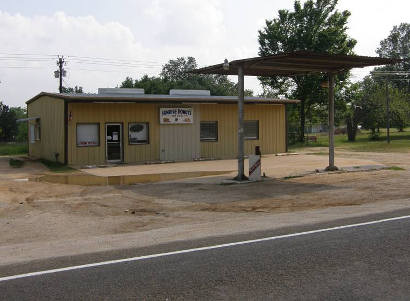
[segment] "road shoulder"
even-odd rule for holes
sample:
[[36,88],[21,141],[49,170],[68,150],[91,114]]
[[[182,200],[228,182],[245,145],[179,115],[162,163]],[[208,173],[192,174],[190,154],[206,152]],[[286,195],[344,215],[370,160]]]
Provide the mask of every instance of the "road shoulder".
[[0,248],[0,256],[2,260],[0,266],[0,276],[4,276],[42,270],[122,258],[207,246],[211,245],[299,232],[331,227],[399,216],[410,214],[410,199],[398,200],[374,203],[357,206],[352,206],[288,213],[263,215],[257,218],[238,219],[221,222],[181,226],[124,235],[104,236],[93,239],[69,241],[57,241],[39,244],[40,243],[16,245]]

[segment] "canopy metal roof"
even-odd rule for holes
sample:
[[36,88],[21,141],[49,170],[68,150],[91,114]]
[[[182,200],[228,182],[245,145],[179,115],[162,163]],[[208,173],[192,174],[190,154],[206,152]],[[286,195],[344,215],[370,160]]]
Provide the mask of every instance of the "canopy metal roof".
[[218,64],[190,71],[193,73],[206,74],[238,75],[238,65],[243,66],[244,75],[253,76],[279,76],[277,75],[289,76],[300,75],[312,73],[336,73],[346,71],[352,68],[391,64],[400,62],[400,60],[387,58],[374,57],[350,55],[340,55],[321,53],[317,53],[306,51],[299,51],[291,53],[284,53],[270,56],[258,57],[236,60],[229,62],[229,70],[224,69],[224,64]]

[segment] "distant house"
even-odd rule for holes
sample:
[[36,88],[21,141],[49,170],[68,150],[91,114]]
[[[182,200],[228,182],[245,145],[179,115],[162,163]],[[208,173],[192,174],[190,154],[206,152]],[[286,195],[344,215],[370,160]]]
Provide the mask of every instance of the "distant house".
[[[145,95],[143,89],[132,89],[106,88],[99,89],[98,94],[56,94],[43,92],[27,101],[29,132],[29,155],[33,158],[42,158],[72,165],[99,164],[120,162],[129,163],[161,161],[187,161],[208,158],[218,159],[235,158],[237,153],[237,96],[211,96],[208,90],[171,90],[169,95]],[[245,154],[253,153],[255,146],[260,146],[262,153],[278,153],[287,151],[285,104],[298,102],[292,100],[245,97]]]

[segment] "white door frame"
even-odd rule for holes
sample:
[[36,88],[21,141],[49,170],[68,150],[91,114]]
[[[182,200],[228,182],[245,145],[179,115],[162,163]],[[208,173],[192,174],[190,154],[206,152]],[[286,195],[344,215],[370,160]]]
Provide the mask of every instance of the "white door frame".
[[[112,123],[105,123],[105,141],[106,157],[106,161],[110,163],[115,163],[122,162],[123,160],[123,127],[122,123],[110,122]],[[120,127],[120,131],[119,135],[120,141],[120,159],[118,160],[108,160],[108,150],[107,131],[107,126],[109,126],[110,125],[119,125]]]

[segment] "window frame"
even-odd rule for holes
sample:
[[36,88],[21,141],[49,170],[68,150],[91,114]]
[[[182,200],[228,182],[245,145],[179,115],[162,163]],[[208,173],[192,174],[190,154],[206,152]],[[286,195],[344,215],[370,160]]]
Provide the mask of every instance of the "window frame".
[[41,141],[41,126],[39,121],[34,122],[36,123],[29,123],[29,132],[28,134],[30,139],[29,139],[31,144],[33,144],[39,141]]
[[[219,125],[218,121],[200,121],[200,142],[218,142],[219,140]],[[201,127],[202,123],[215,124],[216,126],[216,138],[202,138],[201,135]]]
[[[245,120],[244,123],[244,139],[247,140],[259,140],[259,120]],[[246,129],[245,131],[246,123],[247,122],[256,122],[257,126],[257,130],[256,137],[246,137],[245,135]]]
[[41,141],[41,126],[40,121],[37,121],[35,124],[35,141]]
[[29,126],[29,134],[28,132],[30,144],[32,144],[36,143],[36,129],[35,124],[30,123]]
[[[76,147],[99,147],[101,143],[100,131],[100,124],[99,122],[95,123],[89,122],[91,123],[82,122],[80,123],[76,123]],[[97,135],[98,139],[98,144],[94,145],[79,145],[78,142],[78,126],[80,125],[97,125],[98,133]]]
[[[128,145],[146,145],[150,144],[150,127],[149,122],[138,122],[134,121],[136,122],[128,122]],[[140,142],[134,143],[130,142],[130,126],[133,124],[146,124],[147,130],[147,138],[146,142]]]

